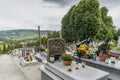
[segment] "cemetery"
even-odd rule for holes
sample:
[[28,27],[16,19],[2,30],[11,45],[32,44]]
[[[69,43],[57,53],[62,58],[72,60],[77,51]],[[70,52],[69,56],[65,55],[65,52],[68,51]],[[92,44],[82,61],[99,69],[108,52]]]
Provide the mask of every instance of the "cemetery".
[[20,59],[20,63],[23,67],[24,66],[32,64],[37,64],[38,62],[35,58],[35,53],[34,49],[30,48],[22,48],[21,50],[20,48],[19,55]]
[[[119,80],[120,78],[120,54],[118,49],[119,47],[119,45],[118,45],[113,42],[111,42],[107,44],[105,44],[105,42],[96,43],[98,42],[92,42],[91,43],[90,38],[84,40],[78,43],[71,44],[67,44],[63,38],[52,38],[47,40],[47,47],[46,49],[43,45],[39,50],[39,48],[31,47],[26,47],[18,49],[17,48],[14,52],[19,55],[20,63],[21,67],[31,66],[36,65],[39,65],[40,80]],[[115,44],[117,46],[112,46],[112,48],[111,49],[111,45]],[[119,38],[118,40],[117,44],[119,42]],[[43,64],[41,65],[38,64],[41,63]]]
[[[120,55],[117,53],[109,51],[109,53],[104,57],[107,57],[103,60],[100,59],[101,55],[100,53],[99,56],[94,48],[86,44],[87,40],[81,41],[80,43],[75,44],[72,46],[69,45],[69,51],[68,48],[64,48],[66,47],[66,43],[65,43],[64,39],[58,38],[54,38],[49,40],[48,40],[47,44],[48,48],[48,53],[44,52],[41,52],[35,56],[35,59],[39,61],[39,62],[43,62],[43,64],[39,69],[41,73],[41,80],[89,80],[87,79],[92,80],[119,80],[120,70]],[[75,47],[76,44],[76,49],[74,48],[75,50],[73,50],[73,47]],[[106,50],[104,46],[103,50]],[[84,75],[89,75],[89,77],[87,76]],[[90,79],[88,78],[91,77]],[[79,47],[78,45],[79,44]]]
[[[3,31],[0,32],[0,58],[2,66],[1,70],[3,74],[4,72],[3,80],[5,80],[6,74],[8,72],[8,78],[12,72],[13,77],[15,75],[19,76],[20,73],[22,77],[21,80],[25,79],[26,80],[120,80],[120,30],[119,25],[114,25],[120,22],[114,22],[119,20],[113,10],[109,11],[111,7],[107,8],[104,3],[101,5],[102,2],[99,0],[58,0],[60,1],[54,0],[39,0],[39,2],[35,0],[28,2],[27,1],[22,3],[25,8],[20,10],[25,10],[17,12],[22,12],[26,11],[25,15],[9,13],[14,15],[13,19],[9,19],[11,24],[14,23],[11,21],[23,21],[20,26],[24,27],[29,26],[29,30],[25,30],[20,28],[22,30],[17,30]],[[41,24],[38,26],[38,30],[34,30],[33,27],[37,24]],[[14,22],[16,27],[22,22]],[[13,20],[16,16],[21,16],[17,19]],[[18,9],[22,7],[21,2]],[[5,22],[9,22],[8,21],[5,16]],[[17,10],[14,10],[16,4],[12,10],[13,11],[17,11]],[[116,7],[111,6],[117,10],[118,6]],[[18,80],[16,76],[14,80]],[[113,14],[116,17],[112,18]],[[110,3],[106,1],[109,6]],[[30,2],[32,6],[28,5]],[[14,72],[18,72],[19,74],[14,73]],[[21,20],[24,18],[25,16],[25,20]],[[8,26],[6,23],[4,26]],[[4,60],[7,62],[4,64]],[[13,66],[11,67],[5,67],[7,66]],[[8,71],[6,69],[6,68],[10,70]],[[14,78],[14,77],[10,79],[12,80]],[[0,79],[1,80],[1,74]],[[27,78],[26,76],[27,73]]]

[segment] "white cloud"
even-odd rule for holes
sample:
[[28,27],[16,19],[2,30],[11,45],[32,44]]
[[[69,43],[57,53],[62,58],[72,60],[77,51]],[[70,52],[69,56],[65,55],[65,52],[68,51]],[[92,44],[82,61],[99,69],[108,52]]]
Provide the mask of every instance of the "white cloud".
[[[43,0],[0,0],[0,30],[17,29],[37,29],[37,26],[40,25],[43,30],[47,29],[52,30],[60,30],[61,26],[61,22],[62,18],[70,8],[73,4],[75,4],[79,2],[79,0],[61,0],[61,3],[60,0],[58,4],[58,2],[47,2]],[[120,26],[120,22],[119,24],[120,18],[119,16],[120,12],[120,8],[119,3],[116,2],[112,0],[100,0],[101,5],[103,6],[107,6],[109,9],[109,16],[110,14],[113,18],[114,24],[118,26]],[[56,1],[58,0],[54,0],[52,1]],[[112,2],[113,4],[110,3]],[[117,3],[116,5],[114,4]]]
[[[16,0],[0,0],[0,28],[1,28],[0,30],[12,29],[23,28],[27,29],[31,28],[36,29],[38,24],[39,25],[41,26],[41,29],[45,29],[60,30],[60,26],[59,27],[54,29],[55,26],[56,25],[60,25],[60,22],[60,21],[63,16],[67,11],[68,10],[67,8],[69,7],[63,8],[59,7],[58,5],[54,4],[51,3],[51,4],[43,2],[42,0],[18,0],[20,1]],[[54,26],[54,27],[51,28],[51,26]]]

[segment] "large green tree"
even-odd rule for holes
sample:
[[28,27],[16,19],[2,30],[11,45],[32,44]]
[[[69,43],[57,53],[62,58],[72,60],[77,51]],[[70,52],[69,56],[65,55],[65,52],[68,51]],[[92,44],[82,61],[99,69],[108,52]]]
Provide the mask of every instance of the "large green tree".
[[[105,7],[103,7],[99,10],[101,10],[101,16],[105,26],[101,28],[103,28],[103,32],[105,33],[101,33],[99,34],[104,35],[103,39],[106,38],[104,39],[109,39],[110,40],[114,38],[115,37],[116,37],[116,32],[115,27],[113,24],[112,17],[110,16],[108,16],[108,9]],[[109,35],[109,36],[108,37],[108,35]],[[115,35],[115,36],[114,36],[114,35]]]
[[79,40],[83,40],[89,37],[94,38],[98,32],[100,28],[101,24],[101,16],[99,6],[99,2],[96,0],[81,0],[77,6],[73,6],[65,16],[63,17],[62,22],[62,34],[63,38],[67,41],[76,41],[77,39]]
[[[65,16],[63,17],[62,22],[62,27],[61,31],[62,33],[62,37],[68,42],[72,42],[78,40],[83,40],[89,37],[92,39],[96,39],[101,40],[110,39],[114,38],[114,34],[115,36],[116,34],[115,39],[117,35],[116,33],[115,26],[113,24],[112,17],[110,16],[108,16],[108,9],[105,7],[100,8],[99,5],[99,4],[98,0],[81,0],[78,5],[74,6],[71,7],[71,8]],[[109,35],[111,36],[108,36]]]
[[75,33],[73,33],[75,29],[74,26],[74,15],[75,5],[71,7],[71,8],[65,16],[63,17],[62,22],[62,26],[61,33],[63,38],[68,42],[72,42],[74,40],[75,36],[74,37]]

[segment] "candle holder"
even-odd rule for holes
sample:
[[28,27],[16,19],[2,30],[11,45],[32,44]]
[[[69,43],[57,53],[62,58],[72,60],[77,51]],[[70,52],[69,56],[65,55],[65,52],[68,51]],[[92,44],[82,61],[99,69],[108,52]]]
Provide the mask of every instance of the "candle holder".
[[72,69],[71,65],[69,65],[67,66],[68,70],[68,71],[72,71]]
[[82,67],[85,68],[85,62],[82,62]]
[[76,65],[75,69],[78,70],[79,68],[79,64],[77,62]]

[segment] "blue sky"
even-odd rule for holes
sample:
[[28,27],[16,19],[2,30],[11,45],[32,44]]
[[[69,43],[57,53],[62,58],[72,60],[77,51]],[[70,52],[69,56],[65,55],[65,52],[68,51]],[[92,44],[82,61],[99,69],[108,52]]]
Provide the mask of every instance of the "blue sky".
[[[60,30],[61,28],[61,22],[62,18],[70,8],[73,5],[78,3],[80,1],[78,0],[0,0],[0,30],[4,30],[19,29],[37,29],[37,26],[40,25],[42,30]],[[116,28],[120,27],[120,15],[119,17],[120,11],[120,0],[99,0],[101,6],[106,6],[109,10],[109,15],[113,17],[113,19],[114,25],[119,26]]]

